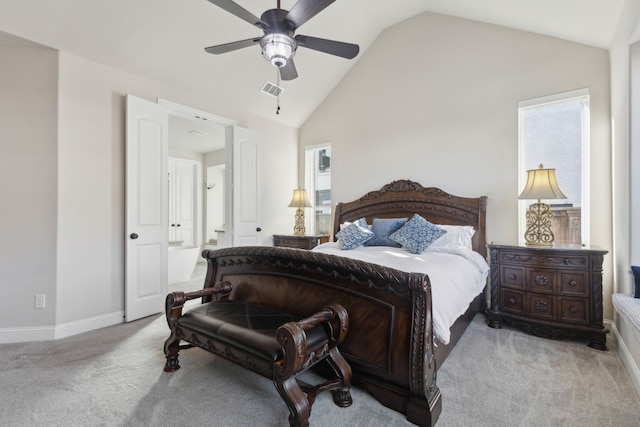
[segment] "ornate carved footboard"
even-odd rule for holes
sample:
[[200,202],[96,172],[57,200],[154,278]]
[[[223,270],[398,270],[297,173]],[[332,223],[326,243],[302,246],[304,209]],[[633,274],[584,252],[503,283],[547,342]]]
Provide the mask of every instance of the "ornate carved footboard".
[[[384,405],[406,414],[408,420],[418,425],[433,426],[441,411],[441,396],[436,383],[436,368],[431,317],[431,296],[429,278],[426,274],[408,273],[350,259],[307,251],[277,247],[237,247],[203,252],[208,264],[205,289],[221,281],[229,281],[234,288],[228,298],[290,312],[296,306],[294,315],[302,316],[321,310],[325,305],[336,302],[346,308],[350,318],[349,336],[339,348],[353,369],[353,383],[366,390]],[[204,303],[212,297],[204,297]]]

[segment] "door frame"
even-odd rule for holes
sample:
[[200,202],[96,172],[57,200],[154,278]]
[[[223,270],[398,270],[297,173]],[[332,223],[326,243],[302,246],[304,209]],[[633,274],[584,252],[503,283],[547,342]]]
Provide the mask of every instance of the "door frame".
[[[207,120],[210,124],[222,126],[226,129],[225,133],[228,135],[233,135],[233,129],[237,127],[237,122],[232,120],[183,105],[160,98],[156,98],[156,104],[165,110],[167,117],[171,115],[198,120]],[[232,184],[231,182],[227,182],[225,194],[225,205],[229,206],[234,204]],[[144,316],[131,316],[127,309],[127,305],[125,303],[125,321],[131,321]],[[168,217],[165,226],[164,238],[165,249],[168,243],[168,233],[166,232],[168,225]],[[163,280],[165,283],[161,285],[167,290],[167,271],[164,270]],[[226,152],[232,151],[228,137],[225,142]],[[164,311],[164,304],[158,304],[157,313]],[[233,162],[226,165],[226,174],[232,168]],[[126,247],[125,249],[125,275],[129,273],[126,265]],[[233,222],[233,216],[229,216],[224,220],[228,222]],[[204,239],[203,227],[199,230],[202,235],[200,240]],[[125,279],[125,296],[127,293],[127,282]],[[166,157],[167,163],[169,154],[167,150]],[[232,228],[231,224],[227,224],[227,227]],[[166,213],[168,214],[168,206],[166,206]],[[125,240],[129,237],[125,235]],[[165,270],[167,264],[165,260]],[[148,312],[146,315],[153,314]],[[152,100],[147,102],[153,103]]]
[[[237,126],[237,121],[233,120],[191,107],[161,98],[157,98],[157,104],[164,106],[167,110],[169,115],[173,115],[193,120],[203,120],[212,125],[224,127],[225,131],[225,135],[229,135],[230,130]],[[206,242],[206,219],[202,214],[197,242],[201,245]],[[231,186],[227,185],[225,188],[224,200],[225,198],[225,206],[230,206],[233,202],[231,190]],[[227,224],[225,227],[230,229],[226,231],[227,239],[231,240],[231,231],[229,225],[233,220],[233,216],[228,216],[225,210],[225,220]],[[225,139],[225,162],[228,170],[230,164],[226,153],[229,152],[229,145],[228,136]],[[203,162],[202,167],[202,174],[200,177],[201,182],[204,176],[206,176],[204,170],[207,168]],[[204,196],[201,200],[200,210],[202,210],[206,199]],[[227,180],[227,184],[233,181]]]

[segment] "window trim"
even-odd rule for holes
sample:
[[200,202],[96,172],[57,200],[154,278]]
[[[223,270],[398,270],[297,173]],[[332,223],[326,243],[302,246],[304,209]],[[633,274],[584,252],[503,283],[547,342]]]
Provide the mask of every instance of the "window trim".
[[[524,133],[525,125],[524,113],[533,109],[580,100],[582,107],[581,111],[582,139],[582,151],[581,155],[582,169],[581,184],[582,188],[581,197],[581,243],[588,246],[590,241],[590,165],[590,94],[588,88],[584,88],[518,102],[518,191],[525,187],[527,176],[525,162],[525,137]],[[523,241],[523,237],[526,227],[526,212],[528,205],[526,200],[518,200],[518,238]]]
[[[331,149],[331,143],[321,143],[323,144],[310,145],[305,147],[304,162],[304,178],[305,188],[309,197],[312,206],[311,210],[312,214],[308,215],[305,215],[305,226],[306,230],[311,230],[314,235],[316,234],[316,217],[315,213],[316,205],[316,200],[315,196],[316,192],[315,183],[315,153],[320,150],[325,149]],[[332,217],[331,220],[333,219],[333,206],[331,206]]]

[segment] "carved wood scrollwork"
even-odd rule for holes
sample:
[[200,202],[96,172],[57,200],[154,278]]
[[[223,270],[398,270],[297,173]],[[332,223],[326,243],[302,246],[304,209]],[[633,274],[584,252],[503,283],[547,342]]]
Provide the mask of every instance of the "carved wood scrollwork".
[[[352,259],[310,251],[303,251],[281,247],[236,247],[203,252],[203,256],[211,263],[222,266],[263,265],[277,267],[285,267],[290,270],[302,273],[308,272],[363,285],[370,288],[380,289],[409,298],[413,289],[406,284],[410,282],[408,273]],[[214,251],[215,255],[209,256]]]
[[537,300],[535,304],[535,309],[538,311],[542,312],[546,312],[548,309],[548,303],[544,301],[540,300]]
[[547,286],[549,283],[549,279],[547,276],[543,275],[537,275],[534,279],[534,283],[538,286]]

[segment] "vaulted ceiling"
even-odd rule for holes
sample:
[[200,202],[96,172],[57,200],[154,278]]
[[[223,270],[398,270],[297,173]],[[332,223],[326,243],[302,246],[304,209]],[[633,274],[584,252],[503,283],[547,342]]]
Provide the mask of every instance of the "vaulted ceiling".
[[[291,81],[282,81],[281,114],[275,116],[275,99],[259,92],[266,81],[276,82],[276,69],[262,57],[258,45],[221,55],[212,55],[205,52],[204,47],[260,36],[261,31],[205,0],[114,0],[106,1],[76,0],[1,0],[0,6],[0,40],[0,44],[24,44],[24,39],[145,77],[191,92],[219,99],[225,103],[294,127],[300,127],[382,31],[395,24],[422,12],[435,12],[547,35],[606,49],[610,46],[624,0],[396,0],[392,1],[338,0],[302,26],[296,33],[358,44],[361,52],[354,60],[348,60],[299,47],[295,60],[299,77]],[[267,9],[277,8],[277,0],[236,0],[238,4],[258,17]],[[281,0],[281,8],[290,10],[296,0]]]

